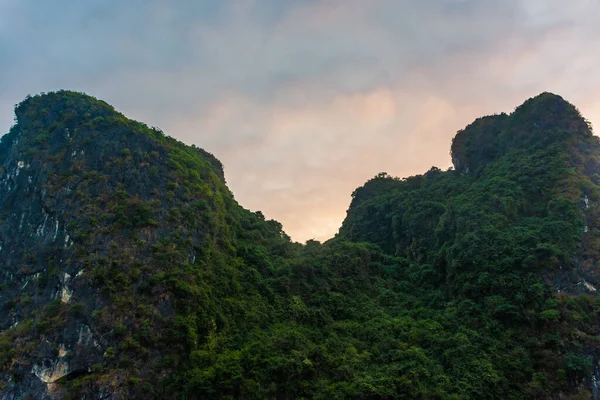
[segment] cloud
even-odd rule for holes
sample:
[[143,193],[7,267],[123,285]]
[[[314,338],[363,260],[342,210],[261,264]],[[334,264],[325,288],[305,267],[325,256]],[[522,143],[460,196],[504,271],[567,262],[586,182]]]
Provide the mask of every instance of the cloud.
[[330,238],[341,224],[353,190],[381,170],[400,177],[423,172],[433,165],[447,168],[449,143],[454,133],[480,115],[511,110],[527,98],[546,90],[561,94],[578,106],[586,117],[600,127],[600,74],[596,73],[600,58],[593,49],[600,48],[600,4],[595,0],[429,0],[289,0],[190,1],[136,0],[130,2],[61,0],[48,4],[26,0],[0,2],[0,130],[7,130],[12,120],[12,105],[30,93],[65,88],[85,91],[109,102],[129,116],[160,127],[173,136],[211,151],[224,162],[228,183],[241,204],[282,222],[287,232],[297,240]]

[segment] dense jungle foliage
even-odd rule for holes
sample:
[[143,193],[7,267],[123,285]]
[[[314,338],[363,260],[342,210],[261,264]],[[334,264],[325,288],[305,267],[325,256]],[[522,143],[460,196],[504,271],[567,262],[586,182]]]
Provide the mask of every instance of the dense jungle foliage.
[[[158,130],[127,119],[105,103],[78,93],[63,91],[29,98],[16,107],[17,123],[0,143],[0,162],[5,162],[16,145],[27,163],[44,171],[45,206],[63,221],[75,244],[66,263],[72,271],[84,271],[67,302],[21,295],[3,304],[4,312],[22,315],[20,324],[0,334],[0,367],[13,382],[25,379],[43,339],[59,344],[68,326],[86,323],[105,346],[89,368],[73,371],[52,384],[68,398],[82,398],[103,389],[119,398],[236,399],[537,399],[552,398],[589,399],[593,388],[591,377],[598,359],[598,297],[593,294],[599,281],[594,258],[600,250],[598,218],[600,144],[576,109],[558,96],[546,93],[527,101],[513,113],[481,118],[457,134],[452,144],[453,170],[432,169],[422,175],[401,179],[381,173],[353,193],[348,215],[336,237],[324,243],[312,240],[303,245],[291,241],[280,224],[239,206],[224,183],[222,166],[212,155],[174,140]],[[48,251],[23,260],[23,268],[41,261],[51,266],[34,285],[41,295],[65,269],[56,253]],[[72,151],[84,152],[84,157],[72,159]]]

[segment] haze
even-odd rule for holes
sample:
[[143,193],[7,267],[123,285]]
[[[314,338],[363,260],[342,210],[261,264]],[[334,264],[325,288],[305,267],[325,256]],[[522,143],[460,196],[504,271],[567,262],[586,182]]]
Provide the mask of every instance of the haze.
[[422,173],[434,165],[444,169],[450,166],[449,145],[454,133],[481,115],[511,111],[527,98],[545,91],[555,92],[576,105],[595,126],[600,126],[600,3],[596,0],[420,0],[352,0],[126,1],[57,1],[0,0],[0,132],[6,133],[13,121],[13,106],[28,94],[64,89],[83,91],[108,102],[128,116],[164,130],[167,134],[210,151],[224,163],[227,182],[240,204],[281,222],[293,240],[327,239],[336,233],[344,217],[354,189],[382,170],[399,177]]

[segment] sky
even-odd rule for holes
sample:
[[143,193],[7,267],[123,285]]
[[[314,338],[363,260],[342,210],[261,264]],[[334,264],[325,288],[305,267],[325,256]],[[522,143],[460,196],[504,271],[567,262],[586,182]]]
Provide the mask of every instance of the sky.
[[526,99],[548,90],[575,104],[592,124],[600,127],[600,1],[596,0],[89,0],[0,0],[0,133],[7,132],[13,122],[13,106],[30,94],[61,89],[82,91],[108,102],[127,116],[161,128],[167,135],[208,150],[223,162],[228,185],[241,205],[283,223],[284,230],[296,241],[330,239],[338,230],[350,203],[352,191],[380,172],[402,177],[423,173],[433,166],[445,169],[450,166],[449,145],[454,134],[479,116],[511,111]]

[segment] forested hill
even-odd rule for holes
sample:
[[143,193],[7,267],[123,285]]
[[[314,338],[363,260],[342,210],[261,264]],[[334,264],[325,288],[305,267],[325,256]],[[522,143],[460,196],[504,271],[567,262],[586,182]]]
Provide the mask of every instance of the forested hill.
[[303,245],[291,242],[279,223],[240,207],[227,187],[221,162],[204,150],[178,142],[161,131],[126,118],[104,102],[80,93],[62,91],[27,98],[15,108],[16,122],[0,145],[0,399],[220,399],[600,399],[600,342],[598,316],[600,229],[600,143],[577,110],[558,96],[546,93],[525,102],[512,113],[481,118],[457,133],[450,148],[455,169],[445,171],[434,168],[422,175],[399,180],[383,172],[354,192],[346,220],[336,237],[323,244],[312,240]]

